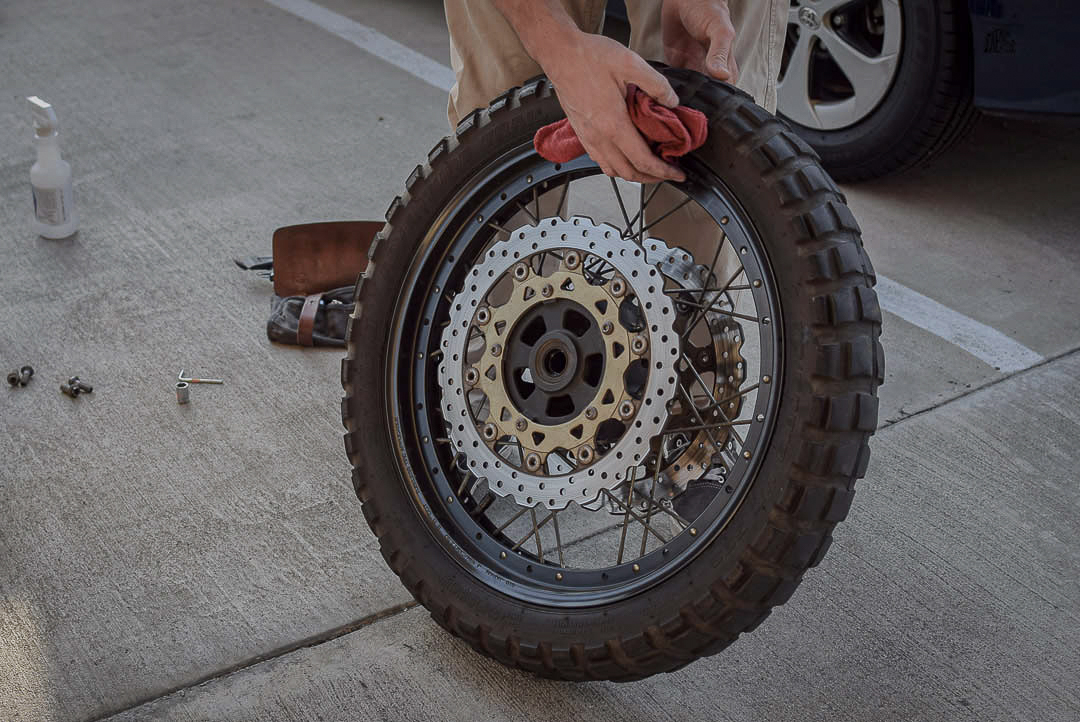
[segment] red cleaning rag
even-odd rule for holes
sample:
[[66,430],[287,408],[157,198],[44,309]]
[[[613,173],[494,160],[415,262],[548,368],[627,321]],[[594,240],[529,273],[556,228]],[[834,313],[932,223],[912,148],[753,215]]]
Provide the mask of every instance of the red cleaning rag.
[[[705,142],[707,135],[707,120],[704,114],[685,105],[670,109],[662,105],[634,84],[628,87],[627,106],[631,119],[653,150],[669,162],[698,148]],[[534,137],[534,146],[539,155],[552,162],[563,163],[577,158],[586,152],[566,118],[538,129]]]

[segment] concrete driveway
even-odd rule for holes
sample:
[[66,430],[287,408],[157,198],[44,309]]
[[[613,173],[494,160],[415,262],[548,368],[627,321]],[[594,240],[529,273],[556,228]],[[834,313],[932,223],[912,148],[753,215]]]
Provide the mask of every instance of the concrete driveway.
[[[0,390],[0,718],[22,720],[416,719],[1065,720],[1080,718],[1080,494],[1076,458],[1080,440],[1080,132],[1057,126],[984,119],[970,139],[927,169],[846,190],[883,283],[888,371],[871,468],[829,554],[787,605],[719,656],[641,683],[570,685],[538,681],[484,660],[436,628],[383,563],[351,490],[338,417],[340,352],[274,347],[265,338],[269,285],[233,267],[231,257],[267,252],[274,227],[309,220],[380,217],[407,175],[446,128],[444,79],[448,45],[439,2],[370,0],[190,2],[99,0],[77,3],[11,0],[0,7],[0,262],[0,359],[8,368],[31,362],[38,371],[29,388]],[[46,242],[30,231],[31,129],[24,97],[36,93],[56,104],[64,151],[74,167],[83,227],[74,241]],[[228,380],[222,387],[196,387],[189,406],[176,405],[171,385],[179,368]],[[95,384],[94,394],[71,400],[56,385],[75,373]]]

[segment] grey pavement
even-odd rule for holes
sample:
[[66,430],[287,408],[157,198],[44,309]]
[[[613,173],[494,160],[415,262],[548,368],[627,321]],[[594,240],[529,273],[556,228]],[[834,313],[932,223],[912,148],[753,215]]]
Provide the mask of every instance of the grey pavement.
[[[231,266],[231,257],[268,251],[270,232],[281,224],[342,218],[377,218],[445,128],[445,93],[264,2],[36,2],[9,0],[0,9],[0,279],[7,305],[0,321],[0,363],[36,365],[38,373],[26,389],[0,389],[0,719],[125,719],[593,719],[1076,719],[1079,715],[1080,520],[1075,459],[1080,442],[1080,327],[1074,307],[1080,268],[1080,133],[1065,127],[985,119],[968,141],[927,169],[846,190],[879,272],[1023,342],[1050,361],[1011,377],[896,316],[886,314],[887,379],[872,466],[825,562],[766,624],[722,654],[680,672],[631,685],[565,685],[536,681],[483,660],[437,629],[422,610],[399,611],[411,599],[383,562],[350,488],[338,421],[338,352],[272,346],[264,335],[270,287]],[[74,169],[83,229],[72,241],[47,242],[31,234],[28,171],[33,157],[26,94],[54,101],[62,123],[62,147]],[[448,49],[439,3],[329,0],[323,4],[445,64]],[[174,402],[171,385],[179,368],[228,380],[223,387],[196,387],[188,408]],[[58,383],[76,372],[95,384],[94,394],[73,400],[59,394]]]

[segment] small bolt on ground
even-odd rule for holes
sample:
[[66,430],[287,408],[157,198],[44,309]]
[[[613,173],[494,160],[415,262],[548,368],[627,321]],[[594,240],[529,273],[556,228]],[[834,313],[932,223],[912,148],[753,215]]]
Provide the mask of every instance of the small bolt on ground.
[[80,380],[79,376],[73,376],[65,383],[60,385],[60,390],[66,395],[76,399],[81,393],[90,393],[94,390],[92,386]]
[[34,374],[34,369],[28,365],[24,365],[19,370],[10,372],[7,376],[8,383],[12,386],[25,386],[29,383],[30,379]]

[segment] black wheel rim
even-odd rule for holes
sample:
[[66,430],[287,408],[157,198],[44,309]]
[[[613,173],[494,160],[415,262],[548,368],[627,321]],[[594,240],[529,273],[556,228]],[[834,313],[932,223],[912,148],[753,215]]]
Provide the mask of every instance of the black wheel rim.
[[[555,607],[588,607],[607,604],[638,594],[683,568],[722,532],[753,483],[770,440],[780,396],[782,360],[782,317],[773,274],[763,242],[732,192],[702,164],[689,157],[683,164],[688,180],[676,187],[708,212],[717,223],[723,221],[727,237],[739,252],[756,308],[760,364],[752,415],[758,421],[749,425],[724,484],[702,513],[672,538],[648,553],[606,567],[567,568],[513,543],[484,516],[474,517],[476,499],[461,498],[461,475],[450,449],[440,442],[444,435],[436,367],[441,321],[453,297],[446,290],[458,288],[465,273],[492,239],[491,224],[517,213],[540,193],[600,172],[588,156],[565,164],[553,164],[535,155],[530,142],[494,160],[459,191],[419,246],[397,302],[386,353],[386,417],[401,476],[414,504],[432,534],[452,558],[484,584],[519,601]],[[522,508],[520,513],[536,527],[547,510]]]

